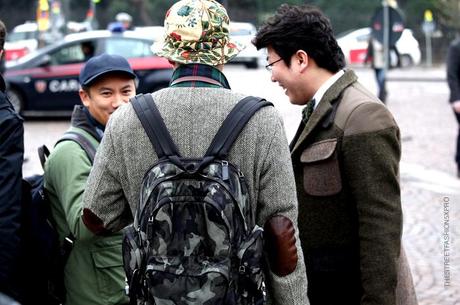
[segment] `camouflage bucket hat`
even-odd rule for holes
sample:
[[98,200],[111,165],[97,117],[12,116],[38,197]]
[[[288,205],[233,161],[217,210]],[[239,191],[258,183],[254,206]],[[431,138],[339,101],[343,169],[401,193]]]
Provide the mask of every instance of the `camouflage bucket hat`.
[[170,8],[166,14],[164,23],[165,31],[164,41],[155,42],[152,47],[153,51],[158,55],[166,58],[172,61],[184,64],[193,63],[199,63],[211,65],[213,66],[226,63],[238,54],[244,47],[244,46],[229,39],[229,18],[224,7],[220,4],[213,0],[183,0],[176,3]]

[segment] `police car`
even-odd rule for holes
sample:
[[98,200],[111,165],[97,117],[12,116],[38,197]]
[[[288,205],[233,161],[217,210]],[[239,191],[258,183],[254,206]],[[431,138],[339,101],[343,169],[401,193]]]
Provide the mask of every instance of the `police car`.
[[117,54],[126,57],[137,76],[137,93],[143,93],[152,92],[168,86],[173,71],[172,67],[166,59],[155,56],[151,50],[153,40],[132,31],[118,32],[113,32],[106,30],[99,30],[67,35],[62,41],[31,53],[14,62],[7,62],[6,71],[4,77],[9,85],[8,92],[10,99],[17,111],[27,116],[44,115],[69,115],[75,105],[81,103],[78,93],[79,87],[78,76],[85,61],[91,57],[102,53]]

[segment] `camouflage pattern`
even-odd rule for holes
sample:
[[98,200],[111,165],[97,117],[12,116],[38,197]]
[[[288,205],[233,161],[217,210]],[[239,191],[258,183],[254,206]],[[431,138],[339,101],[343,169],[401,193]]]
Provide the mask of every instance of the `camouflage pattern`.
[[241,172],[233,165],[225,161],[214,161],[197,172],[201,160],[191,160],[185,159],[181,167],[168,161],[160,161],[149,170],[144,177],[140,200],[133,225],[125,229],[125,237],[123,247],[124,263],[130,289],[130,297],[137,299],[139,304],[263,304],[265,299],[262,263],[263,230],[255,224],[247,192],[247,185]]

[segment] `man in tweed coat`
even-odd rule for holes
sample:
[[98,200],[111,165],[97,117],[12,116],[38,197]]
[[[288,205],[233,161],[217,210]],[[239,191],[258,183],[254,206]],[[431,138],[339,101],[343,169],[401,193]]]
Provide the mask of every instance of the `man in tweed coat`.
[[[244,95],[232,92],[222,71],[223,65],[236,55],[242,48],[235,42],[230,41],[228,35],[229,19],[225,10],[220,4],[212,0],[183,0],[173,5],[165,17],[165,40],[154,46],[158,54],[169,59],[175,68],[170,87],[153,93],[153,98],[178,149],[185,157],[202,157],[228,113]],[[264,107],[253,116],[235,142],[229,154],[229,162],[239,165],[248,182],[250,198],[257,224],[265,228],[267,260],[269,267],[265,272],[269,303],[278,305],[309,304],[306,294],[307,284],[304,260],[298,236],[297,221],[297,204],[293,171],[282,120],[273,107]],[[84,196],[83,220],[89,229],[98,234],[117,231],[131,223],[138,203],[143,175],[157,160],[157,156],[131,104],[119,108],[111,117],[100,145]]]
[[302,122],[290,146],[296,180],[299,203],[299,227],[309,283],[308,295],[312,305],[358,304],[367,305],[395,305],[402,227],[402,218],[399,181],[400,140],[399,129],[391,114],[381,102],[358,83],[356,75],[351,71],[344,71],[344,57],[334,37],[329,20],[318,10],[309,6],[296,6],[282,5],[275,16],[271,17],[260,29],[254,41],[257,48],[267,48],[268,67],[272,72],[271,80],[283,87],[292,104],[306,105]]

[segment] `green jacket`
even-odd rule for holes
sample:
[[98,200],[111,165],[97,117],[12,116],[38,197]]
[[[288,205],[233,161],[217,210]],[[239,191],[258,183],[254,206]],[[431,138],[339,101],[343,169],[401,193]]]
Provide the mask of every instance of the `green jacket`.
[[[52,214],[57,224],[59,236],[61,241],[71,233],[76,239],[65,268],[66,305],[126,304],[128,301],[124,293],[124,282],[125,276],[123,268],[121,246],[123,233],[119,232],[107,237],[98,237],[92,234],[81,221],[82,207],[82,196],[92,165],[84,150],[76,143],[72,141],[64,141],[57,144],[45,164],[45,188],[51,204]],[[96,138],[86,114],[80,106],[75,109],[72,118],[72,126],[70,130],[80,133],[88,139],[97,147],[100,143]]]
[[401,151],[399,129],[390,112],[380,101],[358,83],[353,71],[347,71],[326,92],[306,125],[302,123],[290,147],[296,180],[299,203],[299,228],[309,284],[308,296],[312,305],[334,304],[394,305],[398,263],[402,230],[402,217],[399,180],[399,164]]

